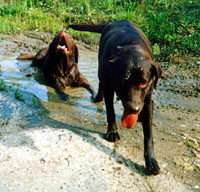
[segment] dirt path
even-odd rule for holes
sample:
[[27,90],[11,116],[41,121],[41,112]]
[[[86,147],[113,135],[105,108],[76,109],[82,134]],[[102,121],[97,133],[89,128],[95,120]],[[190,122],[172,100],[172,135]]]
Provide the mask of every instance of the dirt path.
[[[33,95],[27,92],[22,92],[24,100],[22,101],[17,100],[14,90],[0,91],[0,191],[4,192],[13,191],[17,192],[38,191],[87,191],[114,191],[135,191],[173,191],[177,192],[190,191],[200,191],[200,122],[199,111],[200,107],[199,72],[199,61],[196,57],[192,60],[184,61],[181,66],[176,64],[162,63],[164,73],[154,94],[154,131],[155,153],[160,165],[162,171],[160,175],[156,176],[149,176],[144,166],[143,151],[143,137],[141,125],[138,122],[135,128],[128,130],[119,127],[119,131],[122,138],[119,142],[113,144],[108,142],[103,139],[103,134],[106,130],[106,126],[97,124],[89,120],[91,119],[83,120],[80,118],[71,118],[67,111],[60,110],[62,106],[53,107],[51,103],[41,101]],[[48,34],[26,33],[26,34],[14,37],[5,35],[1,35],[0,47],[0,60],[7,56],[15,57],[22,53],[36,53],[40,48],[49,43],[52,37]],[[87,49],[83,44],[78,44],[79,49]],[[96,46],[91,48],[96,50]],[[192,69],[188,66],[192,65]]]

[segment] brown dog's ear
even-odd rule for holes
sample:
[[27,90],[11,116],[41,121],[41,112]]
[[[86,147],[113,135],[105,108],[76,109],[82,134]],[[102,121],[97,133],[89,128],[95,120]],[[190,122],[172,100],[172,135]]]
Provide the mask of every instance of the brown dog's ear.
[[157,85],[158,80],[161,76],[162,72],[162,68],[160,67],[161,66],[156,63],[152,61],[153,71],[154,76],[155,74],[154,88],[156,88],[156,83]]
[[78,62],[79,53],[77,45],[75,45],[75,51],[74,55],[75,59],[75,62],[78,63]]

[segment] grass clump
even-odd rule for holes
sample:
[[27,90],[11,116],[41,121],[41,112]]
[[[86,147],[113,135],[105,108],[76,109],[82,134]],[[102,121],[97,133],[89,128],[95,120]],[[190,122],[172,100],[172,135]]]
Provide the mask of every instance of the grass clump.
[[20,88],[17,88],[14,93],[16,99],[20,101],[24,101],[24,99],[22,95],[22,92],[18,89]]
[[0,91],[7,91],[7,87],[3,79],[0,79]]
[[[87,0],[35,0],[2,0],[0,6],[0,33],[5,33],[16,34],[28,30],[38,30],[41,32],[50,32],[55,34],[63,28],[65,28],[72,23],[87,23],[103,24],[122,19],[127,19],[138,24],[147,36],[152,44],[154,50],[154,54],[162,55],[166,58],[171,58],[184,55],[186,56],[189,54],[198,55],[200,51],[199,45],[200,41],[199,28],[200,30],[200,2],[192,0],[151,0],[147,1],[137,0],[138,1],[126,0],[122,1],[118,0],[109,0],[105,1],[101,0],[97,1]],[[93,42],[97,43],[99,38],[98,34],[79,32],[69,29],[69,31],[76,39],[81,39],[87,43]]]

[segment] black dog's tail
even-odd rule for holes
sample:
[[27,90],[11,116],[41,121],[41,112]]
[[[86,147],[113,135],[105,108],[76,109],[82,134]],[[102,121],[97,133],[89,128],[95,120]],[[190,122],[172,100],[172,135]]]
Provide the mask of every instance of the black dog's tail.
[[102,33],[103,30],[106,25],[91,24],[73,24],[75,25],[70,25],[67,27],[80,31],[87,31],[91,32]]

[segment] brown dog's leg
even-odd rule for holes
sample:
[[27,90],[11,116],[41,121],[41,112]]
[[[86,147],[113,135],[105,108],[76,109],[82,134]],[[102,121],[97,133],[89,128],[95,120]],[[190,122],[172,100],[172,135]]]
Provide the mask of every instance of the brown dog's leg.
[[78,73],[75,78],[75,81],[70,85],[72,86],[79,87],[83,87],[85,88],[90,92],[92,96],[92,100],[94,100],[96,95],[96,93],[93,88],[88,82],[86,78],[80,73]]
[[82,84],[82,87],[86,88],[91,94],[93,96],[91,97],[93,101],[94,101],[96,94],[96,93],[93,88],[90,84]]
[[103,89],[101,83],[101,82],[100,80],[98,92],[94,100],[94,103],[97,103],[103,101]]
[[60,99],[62,99],[64,101],[68,101],[69,99],[69,95],[68,95],[65,93],[60,89],[56,89],[56,92],[60,95]]
[[32,66],[38,67],[42,67],[43,64],[47,56],[47,55],[49,48],[50,47],[46,47],[46,48],[41,49],[36,55],[34,59],[33,58]]
[[116,118],[114,108],[113,102],[114,96],[114,91],[108,90],[106,90],[104,94],[105,101],[107,114],[108,128],[106,135],[105,134],[105,139],[111,142],[114,142],[120,139],[120,137],[117,131]]
[[156,175],[159,173],[160,169],[154,155],[153,144],[153,137],[152,122],[153,110],[152,101],[151,99],[147,99],[149,100],[145,101],[145,104],[141,113],[142,121],[144,136],[144,155],[147,169],[153,174]]

